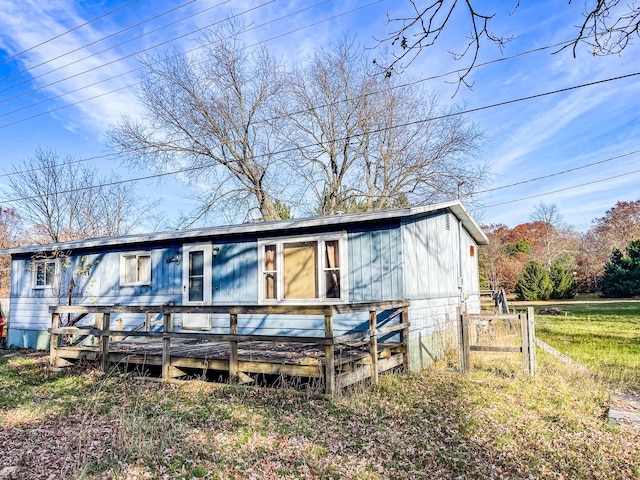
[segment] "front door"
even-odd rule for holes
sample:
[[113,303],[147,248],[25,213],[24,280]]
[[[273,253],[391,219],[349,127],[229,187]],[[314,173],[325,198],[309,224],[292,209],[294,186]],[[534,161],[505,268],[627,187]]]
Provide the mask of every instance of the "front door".
[[[183,305],[210,305],[212,298],[212,248],[211,244],[197,244],[193,245],[184,245],[183,250]],[[183,328],[188,329],[210,329],[210,314],[199,313],[183,314]]]

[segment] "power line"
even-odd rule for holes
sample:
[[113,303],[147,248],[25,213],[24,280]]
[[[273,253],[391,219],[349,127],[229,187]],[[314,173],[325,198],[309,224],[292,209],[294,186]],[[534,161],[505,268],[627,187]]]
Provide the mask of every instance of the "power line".
[[[80,104],[113,93],[140,85],[140,81],[117,89],[106,92],[53,109],[7,123],[0,126],[0,129],[18,124],[44,115]],[[273,37],[266,39],[244,48],[250,48],[296,32],[360,10],[381,2],[383,0],[377,0],[370,3],[342,13],[321,20]],[[138,68],[113,76],[107,79],[101,80],[87,86],[81,87],[76,89],[36,103],[29,106],[22,107],[13,111],[0,115],[0,118],[10,114],[30,108],[54,99],[62,97],[99,84],[134,72],[142,69],[146,67],[138,67]],[[332,0],[324,0],[313,5],[263,23],[259,25],[243,30],[243,33],[256,29],[310,9],[326,3]],[[182,55],[193,52],[204,47],[200,46],[191,49],[176,55],[176,57]],[[231,18],[244,14],[245,12],[229,17]],[[224,19],[217,24],[225,21]],[[67,80],[63,78],[61,81]],[[261,121],[269,121],[267,119]],[[276,119],[275,116],[272,120]],[[303,111],[298,113],[304,113]],[[342,101],[336,102],[341,103]]]
[[[48,102],[97,85],[135,72],[143,69],[144,65],[131,70],[95,82],[58,95],[52,96],[35,103],[30,104],[2,114],[0,114],[0,118],[22,111],[29,109]],[[252,27],[245,30],[240,33],[244,33],[264,26],[319,6],[333,0],[324,0],[313,5],[288,14]],[[358,8],[312,24],[307,25],[281,35],[265,40],[243,48],[248,48],[298,31],[332,19],[372,5],[373,4],[369,4]],[[0,126],[0,128],[14,125],[43,115],[66,107],[61,107],[54,110],[50,110],[33,116],[22,119]],[[205,47],[199,46],[186,51],[175,56],[191,53]],[[90,97],[67,106],[77,105],[84,102],[94,99],[96,97]],[[142,82],[138,82],[128,85],[128,89],[139,85]],[[219,4],[213,7],[210,7],[198,13],[199,14],[223,4]],[[117,89],[109,92],[110,93],[122,90],[122,88]],[[227,0],[222,3],[227,3],[231,0]],[[62,78],[62,81],[67,80]],[[51,85],[44,85],[46,87]]]
[[[227,21],[232,18],[242,15],[261,8],[276,1],[277,0],[269,0],[264,3],[246,10],[240,13],[206,26],[178,36],[141,50],[89,69],[50,83],[16,95],[0,100],[0,104],[13,100],[63,82],[100,69],[118,62],[146,52],[188,36],[192,34],[209,28],[214,25]],[[78,60],[66,65],[67,66],[77,63],[82,60]],[[12,86],[0,91],[1,93],[11,89]],[[64,67],[60,67],[47,73],[47,74],[58,70]],[[82,59],[84,60],[93,56],[91,55]],[[32,78],[40,78],[43,74]]]
[[[106,158],[118,155],[117,153],[107,154],[99,155],[81,159],[70,160],[56,164],[56,166],[71,165],[69,164],[81,163],[87,161],[99,159]],[[48,167],[43,167],[41,168],[34,168],[21,170],[8,173],[0,174],[0,178],[13,176],[43,170]]]
[[28,48],[22,51],[0,60],[0,64],[6,62],[35,49],[81,28],[110,15],[128,7],[139,1],[140,0],[133,0],[133,1],[86,22],[73,28],[66,31],[38,44]]
[[[53,96],[32,104],[1,114],[0,118],[34,107],[79,91],[136,72],[145,67],[138,67],[136,68],[108,78],[100,80],[88,85],[83,86],[67,92]],[[469,70],[465,68],[461,68],[444,73],[423,78],[402,84],[392,86],[386,89],[379,90],[375,92],[370,92],[353,98],[359,99],[415,85],[440,78],[442,78]],[[474,65],[471,69],[480,68],[492,64],[510,60],[525,55],[563,46],[572,43],[571,41],[565,41],[551,45],[540,47],[508,56],[495,59]],[[298,31],[328,20],[353,12],[362,8],[366,8],[377,2],[374,2],[344,13],[337,15],[316,23],[305,26],[258,43],[251,46],[266,42]],[[292,13],[250,28],[244,31],[250,31],[268,24],[299,13],[315,7],[332,0],[326,0],[311,6]],[[43,115],[39,114],[34,117],[29,117],[4,125],[0,126],[1,128],[23,122]],[[316,108],[324,108],[346,102],[347,100],[341,100],[315,107]],[[302,113],[307,113],[309,109],[302,110],[289,113],[286,115],[296,115]],[[204,47],[200,46],[186,51],[185,53],[191,53]],[[91,97],[82,101],[73,103],[73,105],[94,99]],[[129,86],[134,87],[141,83],[137,82]],[[275,120],[275,118],[262,120],[263,121]],[[45,88],[53,84],[49,84],[42,87]],[[72,78],[74,77],[68,77],[60,81]],[[33,90],[25,93],[26,94],[33,92]],[[1,93],[7,90],[0,90]]]
[[[640,71],[635,73],[624,75],[607,79],[595,81],[542,93],[496,103],[462,111],[452,112],[437,116],[394,125],[371,130],[357,134],[352,135],[348,138],[360,137],[367,134],[383,132],[398,128],[434,121],[506,105],[517,103],[523,101],[595,85],[640,75]],[[76,190],[85,190],[98,187],[133,182],[158,178],[201,170],[207,168],[217,165],[217,162],[211,162],[206,164],[182,169],[112,182],[104,185],[84,187]],[[265,154],[256,155],[252,158],[260,158],[280,154],[292,153],[298,151],[303,148],[310,148],[325,145],[334,142],[347,140],[345,136],[344,138],[330,139],[324,142],[316,142],[301,146],[293,147]],[[31,199],[37,197],[27,197],[23,198],[5,200],[1,203],[12,203]]]
[[[198,0],[190,0],[185,3],[147,19],[113,33],[94,41],[47,60],[14,73],[6,77],[0,78],[0,83],[47,64],[88,47],[99,43],[161,17],[185,7],[197,1]],[[197,13],[186,17],[177,21],[164,26],[162,28],[195,16],[215,7],[214,6]],[[132,38],[129,41],[141,38],[152,32],[148,32]],[[26,83],[24,82],[13,85],[11,88]],[[102,53],[107,50],[104,50],[100,52],[96,52],[95,55]],[[110,48],[115,48],[123,44],[118,45]],[[83,60],[90,57],[86,57],[81,60]],[[38,77],[32,77],[31,80]]]
[[634,151],[630,152],[587,164],[561,171],[546,175],[517,182],[510,184],[483,190],[473,192],[474,195],[477,194],[487,193],[495,191],[525,184],[544,179],[550,178],[593,166],[598,165],[636,154],[640,153],[639,149]]
[[475,208],[471,209],[471,211],[481,210],[509,204],[517,202],[554,194],[578,188],[600,183],[619,178],[638,173],[640,173],[640,169],[638,169],[633,171],[604,178],[568,187],[563,188],[548,192],[524,197],[519,198],[507,201]]
[[[138,68],[107,78],[43,100],[0,115],[1,118],[68,95],[129,74],[142,69],[143,67]],[[444,77],[467,70],[463,68],[393,86],[386,89],[379,90],[354,97],[355,100],[419,84],[427,81]],[[557,47],[571,43],[570,40],[552,45],[536,48],[505,57],[502,57],[474,65],[472,69],[478,68],[507,60]],[[255,29],[320,5],[330,0],[325,1],[253,27],[245,31]],[[24,122],[66,107],[62,107],[52,110],[28,117],[0,126],[2,128]],[[319,105],[313,108],[320,109],[338,105],[349,100],[345,99]],[[285,116],[292,116],[310,112],[311,108],[288,112]],[[74,106],[95,99],[95,96],[67,105]],[[258,123],[272,121],[282,117],[282,116],[256,121]],[[353,10],[324,20],[325,21],[353,12]],[[292,33],[316,24],[312,24],[287,33]],[[141,81],[127,86],[130,88],[140,85]],[[189,53],[204,47],[197,47],[184,53]],[[94,157],[78,160],[77,162],[92,160]],[[265,43],[278,37],[273,37],[259,43]],[[114,93],[122,88],[108,92]],[[370,3],[361,8],[369,7]],[[1,177],[13,174],[0,175]],[[483,193],[489,190],[476,193]]]
[[[552,174],[545,176],[527,180],[522,182],[518,182],[514,184],[498,187],[491,189],[480,191],[474,193],[484,193],[505,188],[522,184],[527,183],[561,174],[580,169],[597,164],[602,163],[635,153],[637,152],[630,152],[619,157],[615,157],[590,164],[583,166],[578,167],[565,171]],[[527,54],[551,48],[554,48],[567,42],[561,42],[561,43],[554,45],[544,47],[540,47],[535,49],[524,52],[519,53],[509,57],[504,57],[486,62],[482,64],[478,64],[475,68],[476,68],[500,61],[504,61],[513,58]],[[49,113],[73,106],[86,101],[101,97],[107,94],[122,90],[125,88],[129,88],[132,86],[126,86],[113,91],[104,93],[66,106],[61,107],[45,113],[37,115],[36,116],[40,116]],[[392,87],[383,91],[393,90],[392,89],[404,87],[418,83],[423,82],[430,79],[437,78],[448,75],[457,71],[443,74],[425,78],[421,79],[415,81]],[[532,96],[528,97],[524,97],[524,98],[487,106],[462,112],[455,113],[460,114],[467,113],[481,109],[488,108],[526,99],[534,98],[537,96]],[[546,95],[559,92],[594,84],[599,82],[594,82],[577,86],[546,93],[540,95]],[[84,161],[88,161],[93,159],[111,156],[116,154],[110,154],[97,157],[92,157],[85,159],[74,160],[66,163],[79,163]],[[6,125],[0,126],[0,128],[24,121],[36,117],[35,116],[23,119]],[[302,27],[291,32],[286,33],[289,34],[304,28],[315,25],[322,22],[316,22],[316,23]],[[309,111],[309,109],[301,111],[295,112],[290,113],[289,115],[293,115]],[[7,173],[9,174],[0,175],[2,177],[14,175],[20,173],[20,172]],[[257,42],[259,43],[263,43],[285,35],[287,34],[283,34],[276,37],[273,37],[263,42]],[[368,93],[362,96],[372,95],[377,94],[382,92],[381,91]],[[87,87],[82,87],[75,90],[59,96],[66,95]],[[600,82],[613,80],[626,77],[624,76],[622,77],[617,77],[613,79],[604,80]],[[437,117],[432,119],[422,120],[425,121],[434,120],[438,118],[445,118],[443,117]],[[91,86],[102,82],[97,82],[95,83],[88,86]],[[316,107],[318,108],[322,108],[327,105]],[[289,16],[299,12],[295,12],[292,14],[286,15]],[[331,19],[341,15],[337,15],[329,19]],[[342,101],[332,103],[334,104],[342,102]],[[135,178],[130,181],[137,181]],[[346,12],[347,13],[351,13],[354,11]],[[8,114],[4,114],[0,116],[4,116]],[[366,7],[372,4],[370,4],[365,6]],[[323,21],[329,20],[328,18]],[[409,125],[405,124],[401,126]],[[390,128],[395,128],[395,126]],[[265,24],[259,25],[261,26]]]

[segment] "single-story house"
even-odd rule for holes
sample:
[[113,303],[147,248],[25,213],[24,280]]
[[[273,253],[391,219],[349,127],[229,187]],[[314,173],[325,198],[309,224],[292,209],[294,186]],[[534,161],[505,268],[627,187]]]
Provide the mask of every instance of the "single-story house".
[[[307,305],[409,300],[409,353],[413,370],[427,366],[447,348],[445,339],[455,328],[456,311],[459,307],[469,313],[479,313],[480,306],[477,246],[487,244],[487,238],[459,200],[433,205],[365,213],[349,214],[158,233],[99,238],[15,248],[3,251],[11,255],[11,284],[8,347],[49,348],[50,306],[74,304],[89,305],[160,305],[170,301],[177,305]],[[313,319],[264,315],[244,323],[245,333],[276,335],[308,335],[315,325]],[[192,314],[175,316],[175,331],[217,332],[223,327],[214,314]],[[362,317],[346,315],[336,320],[336,330],[347,332],[363,321]],[[141,322],[137,314],[127,313],[119,318],[121,329],[126,330]]]

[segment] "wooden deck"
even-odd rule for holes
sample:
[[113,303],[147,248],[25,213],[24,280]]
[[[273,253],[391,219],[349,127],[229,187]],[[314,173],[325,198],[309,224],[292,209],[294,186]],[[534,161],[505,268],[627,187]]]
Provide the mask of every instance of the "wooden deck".
[[[129,367],[160,367],[163,379],[207,374],[236,384],[253,383],[261,374],[316,379],[319,387],[328,394],[367,379],[376,384],[379,373],[401,366],[408,370],[407,342],[408,338],[407,302],[380,302],[372,303],[316,307],[304,307],[305,312],[323,312],[325,329],[322,336],[305,337],[262,335],[238,335],[238,307],[226,307],[229,318],[229,334],[174,332],[172,317],[173,313],[191,313],[192,308],[168,305],[143,307],[99,306],[52,307],[51,364],[59,366],[69,365],[69,361],[80,359],[101,360],[103,369],[108,370],[114,364]],[[146,330],[122,331],[110,329],[110,315],[115,312],[130,312],[152,314],[163,313],[163,332],[154,332]],[[369,329],[337,336],[333,333],[332,316],[336,311],[343,313],[362,311],[369,311]],[[64,327],[59,326],[59,314],[71,312],[83,315],[94,313],[97,317],[93,328]],[[300,314],[294,306],[274,309],[274,307],[242,307],[242,313],[257,313]],[[61,342],[61,336],[93,336],[96,340],[94,345],[65,346]],[[384,312],[387,319],[390,311],[397,319],[393,324],[379,328],[377,324],[378,315]],[[400,342],[378,341],[378,336],[399,333]],[[209,308],[220,314],[221,306],[211,307],[198,307],[198,314]]]

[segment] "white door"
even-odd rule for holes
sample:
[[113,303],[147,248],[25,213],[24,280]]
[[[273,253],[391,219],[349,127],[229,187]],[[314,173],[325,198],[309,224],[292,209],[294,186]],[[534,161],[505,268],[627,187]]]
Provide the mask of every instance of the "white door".
[[[212,248],[211,244],[195,244],[183,246],[183,305],[210,305],[212,298]],[[210,329],[210,314],[192,313],[194,314],[184,314],[182,322],[184,329]]]

